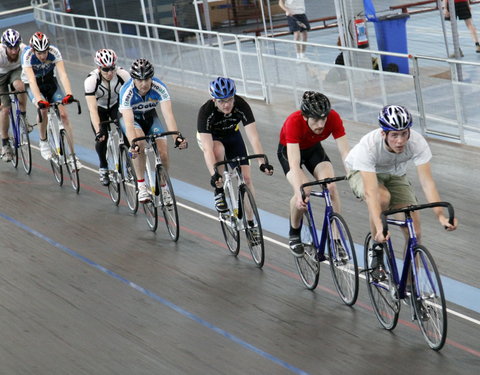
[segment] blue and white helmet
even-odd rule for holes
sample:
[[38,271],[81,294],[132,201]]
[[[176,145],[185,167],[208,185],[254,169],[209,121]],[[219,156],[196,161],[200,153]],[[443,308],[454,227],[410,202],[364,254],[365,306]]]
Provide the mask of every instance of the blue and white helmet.
[[404,130],[410,128],[413,124],[412,117],[408,110],[405,107],[396,105],[386,105],[380,112],[378,116],[379,124],[383,131],[395,131]]
[[1,43],[5,45],[6,47],[13,48],[19,46],[22,40],[20,35],[19,32],[13,29],[9,28],[3,32],[1,39]]
[[235,84],[233,80],[229,78],[218,77],[218,78],[210,83],[209,88],[210,95],[215,99],[224,99],[232,97],[236,94],[236,89]]

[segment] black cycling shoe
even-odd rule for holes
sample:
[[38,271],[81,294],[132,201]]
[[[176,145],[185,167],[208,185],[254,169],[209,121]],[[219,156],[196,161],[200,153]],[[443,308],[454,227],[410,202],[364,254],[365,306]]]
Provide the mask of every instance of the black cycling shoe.
[[292,255],[299,258],[304,256],[304,247],[300,237],[300,235],[290,235],[289,238],[289,245]]
[[383,261],[383,245],[377,243],[373,245],[373,249],[371,249],[372,255],[371,263],[369,266],[372,278],[376,281],[384,281],[387,277],[387,275]]

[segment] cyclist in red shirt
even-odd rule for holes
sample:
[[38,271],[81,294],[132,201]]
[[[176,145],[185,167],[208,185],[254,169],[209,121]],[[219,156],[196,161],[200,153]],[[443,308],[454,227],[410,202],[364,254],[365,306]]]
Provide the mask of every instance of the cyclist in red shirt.
[[[342,120],[337,112],[331,109],[330,101],[326,96],[318,92],[306,91],[303,95],[300,110],[293,113],[287,118],[280,132],[280,140],[277,154],[287,179],[292,187],[294,194],[290,202],[290,219],[289,246],[293,255],[297,257],[303,257],[304,251],[300,236],[302,215],[306,209],[306,202],[302,198],[300,188],[302,184],[308,182],[307,176],[302,168],[302,164],[317,180],[336,176],[329,158],[320,143],[331,135],[336,141],[343,162],[349,151],[349,146]],[[334,184],[330,184],[329,189],[331,193],[332,201],[335,211],[340,212],[340,203],[338,193]]]

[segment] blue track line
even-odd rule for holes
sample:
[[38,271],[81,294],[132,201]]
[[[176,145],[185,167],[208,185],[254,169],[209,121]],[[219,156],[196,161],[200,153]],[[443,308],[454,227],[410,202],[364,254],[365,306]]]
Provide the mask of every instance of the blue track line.
[[154,300],[168,307],[187,318],[207,328],[245,348],[266,359],[271,361],[280,366],[281,366],[295,374],[302,375],[309,375],[308,373],[258,348],[253,345],[226,331],[205,320],[198,316],[180,307],[172,302],[133,282],[110,270],[69,248],[15,219],[0,212],[0,217],[10,222],[26,231],[47,242],[51,245],[93,267],[108,275]]

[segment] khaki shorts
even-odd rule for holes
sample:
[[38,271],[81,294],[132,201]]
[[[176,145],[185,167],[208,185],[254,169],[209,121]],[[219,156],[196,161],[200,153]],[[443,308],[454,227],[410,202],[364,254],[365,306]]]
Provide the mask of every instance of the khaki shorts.
[[[394,206],[403,205],[407,206],[417,204],[418,202],[411,184],[406,175],[400,176],[384,173],[377,173],[378,183],[384,185],[391,194],[390,208]],[[363,181],[359,171],[352,171],[347,178],[354,195],[363,200],[365,196],[364,193]]]
[[[9,85],[13,83],[13,82],[17,80],[21,80],[21,67],[19,67],[3,75],[0,75],[0,92],[6,92],[11,91]],[[10,99],[8,95],[1,95],[0,98],[0,104],[4,106],[5,107],[10,107],[11,104]]]

